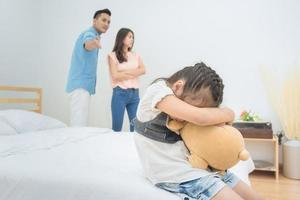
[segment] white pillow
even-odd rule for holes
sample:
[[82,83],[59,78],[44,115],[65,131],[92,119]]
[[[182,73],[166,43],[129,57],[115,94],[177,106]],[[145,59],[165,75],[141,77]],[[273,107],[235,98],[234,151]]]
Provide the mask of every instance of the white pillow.
[[11,126],[7,121],[5,118],[1,117],[0,118],[0,136],[3,135],[12,135],[17,134],[17,131],[12,127]]
[[29,111],[21,110],[4,110],[0,111],[0,117],[1,117],[7,120],[8,124],[10,124],[17,132],[18,133],[22,133],[34,131],[44,130],[48,129],[61,128],[66,127],[66,124],[63,123],[58,120],[55,119],[41,114]]

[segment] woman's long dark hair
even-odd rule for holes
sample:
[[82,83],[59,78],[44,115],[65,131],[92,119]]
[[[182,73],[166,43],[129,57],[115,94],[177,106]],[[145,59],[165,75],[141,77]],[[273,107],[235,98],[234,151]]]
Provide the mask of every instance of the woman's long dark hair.
[[[124,44],[124,40],[130,31],[132,34],[134,39],[134,35],[133,31],[128,28],[121,28],[118,32],[116,36],[115,42],[113,50],[116,54],[117,60],[118,58],[119,63],[121,63],[127,60],[124,55],[123,48]],[[133,48],[133,44],[131,48],[128,49],[129,52]]]

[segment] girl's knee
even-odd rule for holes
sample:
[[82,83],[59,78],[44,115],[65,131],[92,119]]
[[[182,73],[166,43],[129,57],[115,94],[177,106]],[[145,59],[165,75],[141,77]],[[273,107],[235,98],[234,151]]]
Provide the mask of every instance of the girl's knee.
[[234,191],[229,187],[227,186],[223,187],[212,199],[213,200],[242,200],[244,199],[240,196]]

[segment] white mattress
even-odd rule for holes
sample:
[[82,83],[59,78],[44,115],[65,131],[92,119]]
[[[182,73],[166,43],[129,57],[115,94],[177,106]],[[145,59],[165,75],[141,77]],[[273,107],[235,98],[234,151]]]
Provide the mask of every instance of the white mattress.
[[[179,199],[176,195],[166,192],[155,187],[145,178],[134,146],[133,135],[130,133],[115,134],[110,129],[90,128],[63,128],[51,130],[34,132],[24,134],[7,136],[0,136],[0,200],[97,200],[101,199],[114,200],[128,199],[129,200],[146,200],[150,199],[177,200]],[[241,162],[232,169],[237,175],[248,184],[248,173],[252,171],[254,167],[252,160]]]

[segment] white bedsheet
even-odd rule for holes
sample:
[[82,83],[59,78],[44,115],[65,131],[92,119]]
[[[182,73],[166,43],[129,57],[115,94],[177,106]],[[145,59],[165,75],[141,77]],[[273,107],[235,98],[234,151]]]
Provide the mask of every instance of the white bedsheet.
[[[155,187],[145,178],[136,153],[132,133],[127,133],[115,134],[110,129],[90,128],[64,128],[49,130],[9,136],[0,136],[0,200],[97,200],[101,199],[112,200],[146,200],[151,199],[176,200],[180,199],[176,195],[166,192]],[[248,173],[252,171],[254,166],[252,160],[240,163],[231,170],[236,173],[241,179],[248,183]]]

